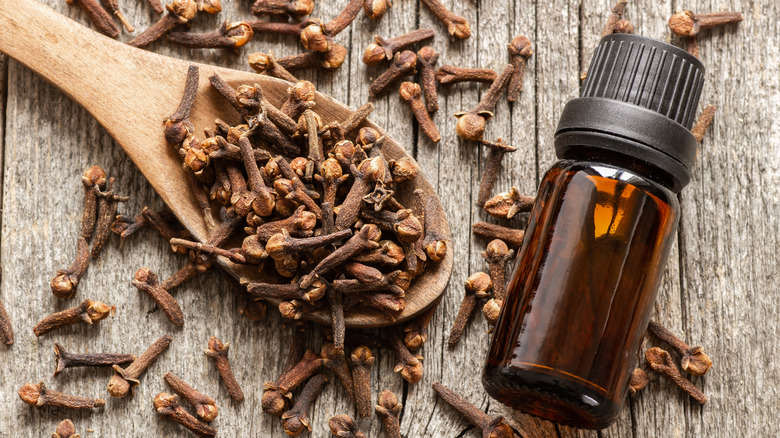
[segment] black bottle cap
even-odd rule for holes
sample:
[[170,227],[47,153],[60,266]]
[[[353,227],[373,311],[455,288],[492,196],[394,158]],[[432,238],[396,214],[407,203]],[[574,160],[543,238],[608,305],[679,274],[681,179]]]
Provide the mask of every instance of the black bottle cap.
[[675,192],[680,190],[690,181],[690,171],[695,158],[697,143],[690,130],[696,116],[696,112],[704,81],[704,66],[698,59],[681,49],[653,39],[630,34],[613,34],[602,38],[594,54],[579,98],[573,99],[566,104],[556,131],[555,144],[557,155],[561,158],[572,157],[582,148],[614,152],[643,161],[667,174]]

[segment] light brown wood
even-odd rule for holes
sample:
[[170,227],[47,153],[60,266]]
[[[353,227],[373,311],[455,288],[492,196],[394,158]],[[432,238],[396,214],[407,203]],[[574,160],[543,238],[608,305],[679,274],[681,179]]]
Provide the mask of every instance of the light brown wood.
[[[32,0],[0,0],[0,51],[20,62],[60,89],[92,114],[125,151],[179,220],[195,238],[205,242],[209,231],[189,189],[177,152],[167,145],[162,134],[161,124],[178,106],[189,65],[197,65],[200,71],[197,97],[190,118],[197,132],[212,126],[216,117],[237,123],[238,116],[211,86],[208,78],[215,73],[235,87],[241,84],[260,84],[266,98],[274,105],[281,106],[287,96],[288,82],[263,75],[179,60],[132,47],[87,29],[50,8]],[[398,318],[392,319],[378,311],[350,310],[345,313],[346,327],[365,328],[382,326],[403,322],[422,312],[441,296],[449,280],[453,263],[452,251],[448,251],[444,260],[438,264],[429,264],[424,274],[416,278],[406,293],[406,306]],[[318,93],[316,110],[325,123],[346,118],[353,111],[325,94]],[[404,205],[411,205],[413,191],[419,188],[436,198],[435,191],[422,175],[399,191],[397,197]],[[219,264],[237,278],[259,279],[256,269],[233,264],[222,257],[218,257]],[[382,152],[386,159],[413,158],[389,136]],[[331,316],[326,312],[311,312],[305,318],[328,324]],[[450,238],[449,226],[439,204],[436,210],[446,238]],[[369,122],[381,135],[385,135],[383,129]]]

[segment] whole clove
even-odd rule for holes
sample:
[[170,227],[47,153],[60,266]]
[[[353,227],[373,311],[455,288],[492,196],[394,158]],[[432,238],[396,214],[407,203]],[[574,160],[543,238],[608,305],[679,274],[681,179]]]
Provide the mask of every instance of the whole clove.
[[501,161],[506,153],[516,151],[516,148],[509,146],[500,138],[495,142],[480,140],[481,144],[489,149],[484,170],[480,184],[477,201],[477,206],[484,207],[485,203],[490,199],[494,185],[501,167]]
[[27,383],[19,389],[18,394],[21,400],[28,405],[38,408],[49,406],[79,410],[105,407],[105,401],[102,399],[94,399],[69,395],[46,388],[42,381],[37,384]]
[[99,201],[97,221],[95,228],[95,232],[92,244],[91,254],[92,258],[97,258],[111,234],[111,224],[115,219],[119,202],[125,202],[129,200],[129,196],[120,196],[115,194],[113,190],[113,185],[115,180],[113,177],[108,180],[105,192],[98,190],[98,195]]
[[518,35],[507,46],[510,57],[510,63],[514,68],[507,90],[507,101],[514,102],[518,99],[519,94],[522,89],[524,76],[527,61],[533,54],[533,48],[530,39],[523,35]]
[[499,239],[505,242],[509,246],[513,248],[518,248],[523,245],[524,231],[510,228],[486,222],[478,222],[472,225],[472,231],[474,235],[490,240]]
[[105,189],[107,180],[105,171],[99,166],[92,166],[85,171],[81,179],[84,187],[84,203],[81,228],[81,236],[86,239],[91,238],[95,229],[97,218],[97,191]]
[[423,46],[417,53],[417,64],[420,77],[420,85],[422,89],[422,93],[425,99],[425,106],[428,113],[434,113],[439,110],[438,97],[436,87],[435,66],[439,59],[439,55],[432,46]]
[[366,16],[372,20],[379,20],[386,13],[388,9],[392,7],[391,0],[364,0],[363,5],[363,9]]
[[140,384],[139,378],[146,370],[168,347],[172,341],[171,335],[165,335],[154,342],[149,348],[127,367],[123,368],[118,365],[113,365],[114,374],[109,381],[107,388],[109,393],[112,397],[121,398],[129,394],[133,396],[134,388]]
[[60,327],[80,323],[91,325],[104,319],[109,316],[113,308],[101,302],[85,299],[79,306],[61,311],[47,316],[37,323],[33,329],[34,334],[38,337]]
[[[278,63],[273,52],[264,53],[256,52],[249,55],[248,60],[249,65],[257,72],[292,82],[296,82],[298,80],[289,71]],[[259,32],[256,27],[255,29],[253,26],[254,32]]]
[[449,34],[457,38],[464,39],[470,38],[471,30],[469,22],[464,18],[455,14],[450,10],[439,0],[423,0],[423,3],[430,8],[433,13],[440,19],[447,28]]
[[354,398],[358,414],[363,418],[367,418],[370,416],[371,404],[370,369],[376,360],[369,347],[365,345],[361,345],[354,349],[350,357],[352,376]]
[[712,365],[712,361],[701,346],[690,347],[685,342],[681,340],[665,327],[655,321],[651,320],[648,326],[648,331],[661,340],[665,342],[681,356],[681,368],[686,372],[693,375],[705,375]]
[[435,75],[436,79],[441,85],[446,86],[464,82],[479,82],[492,84],[497,79],[498,75],[494,70],[486,68],[468,68],[451,65],[444,65],[437,70]]
[[432,387],[441,398],[472,424],[481,430],[483,437],[498,438],[511,438],[515,436],[514,432],[502,417],[493,418],[469,402],[460,395],[445,386],[439,382],[434,382]]
[[347,415],[342,414],[330,418],[328,423],[331,433],[338,438],[366,438],[366,435],[361,431],[359,429],[352,419]]
[[89,19],[98,31],[112,38],[116,38],[119,34],[119,30],[113,21],[111,16],[103,7],[98,0],[66,0],[66,4],[72,4],[77,1],[81,9],[85,12]]
[[147,268],[141,268],[135,274],[132,285],[140,291],[145,292],[163,311],[171,323],[177,326],[182,326],[184,321],[181,308],[176,300],[165,288],[160,285],[156,274]]
[[341,13],[328,23],[323,23],[319,20],[313,19],[309,25],[302,31],[300,40],[305,49],[320,52],[325,52],[331,49],[332,45],[332,38],[349,26],[359,14],[362,7],[362,0],[350,0],[347,5]]
[[330,46],[330,49],[324,52],[308,52],[277,59],[278,65],[288,70],[292,71],[312,68],[316,68],[328,71],[333,71],[341,67],[346,57],[347,53],[346,47],[335,43]]
[[494,115],[491,111],[496,105],[501,94],[508,85],[514,71],[514,67],[509,63],[500,75],[493,83],[476,107],[469,111],[455,113],[454,115],[458,120],[456,126],[456,132],[458,136],[465,140],[477,141],[482,139],[487,121]]
[[441,136],[426,107],[422,100],[422,93],[421,88],[418,84],[411,82],[402,82],[400,89],[400,95],[402,100],[408,102],[417,121],[421,130],[434,144],[441,140]]
[[165,382],[178,394],[195,407],[197,418],[204,422],[209,423],[215,419],[218,415],[218,409],[214,399],[201,393],[172,373],[169,372],[164,375]]
[[434,33],[433,29],[427,28],[422,28],[390,39],[386,39],[378,35],[374,35],[374,42],[370,43],[365,50],[363,56],[363,62],[368,65],[377,65],[386,60],[392,60],[397,53],[417,43],[434,37]]
[[394,368],[394,372],[400,373],[403,378],[408,382],[413,384],[418,382],[421,380],[423,372],[422,357],[421,355],[413,355],[406,346],[397,334],[393,332],[390,337],[390,344],[395,351],[399,359],[399,363]]
[[244,398],[244,394],[233,374],[230,364],[227,357],[230,344],[224,344],[217,338],[213,336],[208,340],[208,348],[203,350],[205,354],[214,361],[221,378],[226,387],[231,398],[236,402],[241,402]]
[[136,47],[143,47],[157,40],[172,30],[178,25],[187,23],[195,17],[198,11],[197,3],[193,0],[174,0],[165,6],[168,12],[158,21],[126,44]]
[[698,143],[702,142],[705,133],[714,120],[715,113],[717,109],[715,105],[706,105],[702,111],[699,117],[692,128],[691,131]]
[[479,299],[488,298],[492,288],[492,281],[489,275],[483,272],[478,272],[470,276],[465,283],[465,294],[460,306],[458,313],[453,323],[448,341],[448,345],[451,349],[458,343],[473,312]]
[[646,386],[649,381],[649,377],[643,369],[639,368],[635,368],[632,374],[629,384],[629,394],[635,394]]
[[288,371],[283,373],[275,382],[266,382],[264,385],[264,391],[261,399],[262,411],[270,415],[281,416],[285,411],[287,402],[291,397],[290,393],[304,382],[317,373],[322,369],[323,360],[321,356],[310,351],[306,351],[301,359],[293,368]]
[[236,49],[243,46],[252,39],[254,33],[252,28],[247,22],[233,22],[225,21],[218,29],[212,32],[197,34],[189,32],[172,32],[168,34],[169,41],[182,46],[190,48],[231,48]]
[[287,435],[293,436],[297,436],[303,433],[304,429],[311,431],[311,426],[308,414],[311,407],[328,382],[327,376],[321,374],[317,374],[308,381],[298,396],[296,401],[292,408],[281,415],[283,429]]
[[84,367],[110,367],[116,364],[123,364],[132,362],[136,359],[136,355],[128,354],[96,353],[73,353],[66,351],[62,345],[54,342],[55,362],[55,370],[53,376],[56,376],[67,368]]
[[700,404],[704,404],[707,400],[706,396],[703,392],[687,379],[683,377],[673,361],[670,354],[666,351],[658,347],[654,347],[649,349],[644,353],[648,364],[652,370],[667,377]]
[[80,438],[80,436],[76,431],[75,426],[70,419],[65,419],[60,422],[57,427],[56,431],[52,434],[52,438]]
[[382,420],[383,427],[387,438],[401,438],[400,427],[400,415],[403,407],[395,394],[387,390],[383,390],[378,397],[377,404],[375,408],[376,413]]
[[434,313],[438,307],[439,303],[435,303],[427,310],[418,317],[408,323],[404,327],[404,343],[408,349],[412,352],[419,350],[427,342],[428,336],[428,328]]
[[414,52],[407,50],[394,55],[393,61],[386,71],[376,78],[369,87],[369,96],[374,97],[378,97],[383,95],[388,92],[390,87],[402,79],[403,77],[415,74],[416,70],[417,57]]
[[253,15],[261,16],[265,15],[276,16],[287,16],[297,21],[312,13],[314,6],[314,0],[258,0],[253,3],[251,10]]
[[216,429],[200,421],[184,410],[181,406],[177,395],[173,395],[162,392],[155,396],[153,403],[154,408],[157,413],[174,421],[180,424],[194,433],[200,436],[207,437],[215,437],[217,433]]
[[69,268],[62,270],[58,270],[50,282],[50,287],[55,297],[65,299],[73,297],[76,293],[76,289],[81,277],[86,273],[90,260],[89,245],[85,237],[82,236],[78,238],[76,258]]
[[502,219],[511,219],[518,213],[529,212],[533,207],[536,198],[532,196],[521,195],[516,187],[511,187],[509,191],[498,194],[486,201],[483,207],[487,213],[494,217]]

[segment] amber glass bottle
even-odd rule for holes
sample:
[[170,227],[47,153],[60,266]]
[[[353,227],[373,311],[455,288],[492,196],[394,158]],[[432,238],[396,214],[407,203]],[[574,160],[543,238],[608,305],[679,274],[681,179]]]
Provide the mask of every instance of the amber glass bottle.
[[570,101],[564,109],[555,137],[556,152],[560,159],[543,177],[484,367],[483,383],[490,396],[512,407],[551,420],[583,428],[598,429],[608,426],[619,414],[673,240],[679,218],[678,192],[688,183],[697,145],[690,130],[702,87],[704,68],[697,59],[670,45],[634,35],[613,35],[603,38],[594,54],[580,98]]

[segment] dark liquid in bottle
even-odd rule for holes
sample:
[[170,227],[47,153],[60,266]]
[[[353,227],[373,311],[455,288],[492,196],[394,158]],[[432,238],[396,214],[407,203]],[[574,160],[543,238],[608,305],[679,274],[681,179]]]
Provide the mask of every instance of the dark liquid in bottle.
[[544,176],[507,293],[507,297],[491,343],[482,381],[490,395],[509,406],[558,422],[594,429],[606,427],[619,413],[667,259],[678,218],[677,198],[668,190],[627,170],[598,163],[561,161]]

